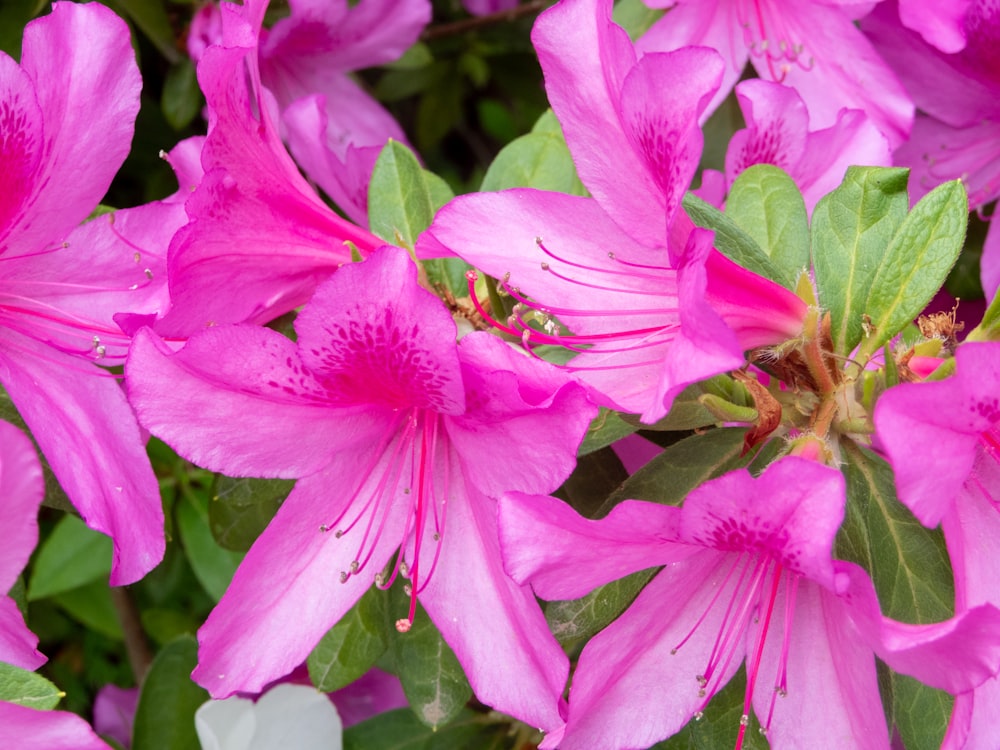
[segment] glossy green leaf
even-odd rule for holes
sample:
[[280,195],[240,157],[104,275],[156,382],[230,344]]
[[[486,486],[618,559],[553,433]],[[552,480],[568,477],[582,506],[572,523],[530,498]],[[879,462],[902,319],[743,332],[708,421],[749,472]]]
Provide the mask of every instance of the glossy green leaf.
[[128,17],[156,47],[160,54],[171,63],[177,63],[182,59],[182,55],[176,47],[175,36],[163,0],[111,0],[110,4],[119,14]]
[[602,507],[607,497],[628,478],[628,474],[618,456],[610,446],[578,457],[576,469],[564,482],[556,494],[584,517],[593,517]]
[[597,416],[590,424],[583,442],[578,451],[578,455],[583,456],[608,446],[620,439],[636,432],[639,428],[639,424],[632,424],[624,419],[620,413],[602,407]]
[[388,647],[384,625],[386,616],[384,609],[386,593],[373,586],[358,602],[331,630],[326,633],[308,657],[307,664],[311,680],[318,689],[324,692],[331,692],[349,684],[367,672]]
[[614,22],[626,30],[634,41],[644,34],[656,21],[663,17],[664,11],[660,8],[650,8],[640,0],[620,0],[614,4],[613,17]]
[[111,592],[105,580],[97,580],[88,584],[51,596],[51,600],[76,620],[91,629],[117,640],[121,640],[124,634],[112,598]]
[[[368,204],[370,228],[377,236],[390,243],[413,249],[417,237],[429,226],[434,214],[432,191],[424,171],[415,156],[404,144],[390,140],[382,150],[376,162],[369,185]],[[440,191],[440,185],[434,188],[436,196]]]
[[711,412],[698,401],[704,391],[698,383],[686,388],[675,397],[669,413],[664,417],[652,425],[641,424],[636,415],[628,415],[624,417],[626,422],[637,424],[640,429],[655,431],[681,431],[692,430],[713,425],[718,421]]
[[191,60],[184,58],[169,69],[165,78],[161,98],[161,109],[166,120],[171,127],[179,131],[190,125],[200,113],[204,105],[204,99],[197,80],[195,67]]
[[560,643],[568,643],[579,639],[591,637],[608,625],[622,613],[632,602],[645,585],[652,579],[658,569],[653,568],[637,572],[599,587],[582,598],[570,600],[548,602],[545,607],[545,616],[550,629]]
[[788,288],[793,288],[802,271],[808,267],[810,256],[810,239],[807,212],[803,198],[795,182],[781,168],[768,164],[757,164],[749,167],[736,178],[726,202],[725,214],[751,236],[782,274],[781,283]]
[[906,216],[908,208],[906,188],[908,170],[851,166],[841,185],[818,202],[813,212],[811,230],[813,266],[820,304],[831,313],[832,335],[836,352],[846,355],[860,342],[863,332],[863,319],[870,290],[889,243]]
[[267,525],[294,486],[294,480],[243,478],[231,478],[219,475],[214,490],[214,494],[208,508],[211,533],[223,548],[245,553]]
[[968,202],[965,189],[960,181],[956,180],[939,186],[919,201],[902,223],[892,239],[872,283],[865,308],[871,320],[871,334],[862,342],[861,353],[870,356],[920,314],[944,283],[963,246],[968,218]]
[[505,747],[504,742],[507,731],[506,726],[486,723],[483,716],[468,710],[462,710],[453,721],[446,726],[435,730],[421,724],[409,709],[401,709],[381,714],[346,729],[343,736],[344,750],[496,750]]
[[55,685],[41,675],[0,661],[0,701],[8,702],[40,710],[54,709],[64,695]]
[[221,598],[229,584],[236,569],[243,558],[243,554],[223,547],[218,543],[212,533],[209,521],[209,506],[211,501],[203,494],[187,493],[178,500],[176,507],[176,519],[178,531],[189,562],[195,575],[207,593],[217,602]]
[[496,191],[518,187],[527,187],[582,196],[588,193],[580,181],[559,124],[551,112],[547,112],[536,124],[533,131],[516,139],[503,148],[489,167],[480,188],[483,192]]
[[683,207],[695,225],[715,231],[714,246],[727,257],[742,267],[785,286],[784,274],[768,256],[752,236],[721,211],[689,192],[683,199]]
[[412,710],[423,724],[433,729],[445,726],[456,717],[472,696],[472,690],[465,675],[454,654],[422,608],[418,607],[411,629],[405,633],[397,633],[392,623],[406,614],[410,600],[394,587],[384,622],[387,627],[390,655]]
[[85,584],[101,579],[106,579],[110,573],[112,557],[112,542],[110,538],[89,528],[79,517],[68,515],[62,518],[47,538],[42,542],[29,580],[27,597],[30,602],[77,588]]
[[142,684],[133,729],[132,750],[189,750],[200,746],[195,732],[194,713],[200,705],[209,699],[208,693],[190,679],[190,674],[197,663],[197,642],[193,637],[185,635],[165,646],[156,656]]
[[[844,522],[837,538],[836,556],[859,563],[871,573],[884,615],[903,622],[923,624],[945,620],[953,615],[954,590],[948,555],[940,531],[925,529],[896,497],[892,471],[887,463],[872,452],[845,441],[843,445],[844,471],[847,482],[847,507]],[[952,699],[947,694],[900,675],[890,674],[891,714],[908,748],[939,748],[950,717]]]

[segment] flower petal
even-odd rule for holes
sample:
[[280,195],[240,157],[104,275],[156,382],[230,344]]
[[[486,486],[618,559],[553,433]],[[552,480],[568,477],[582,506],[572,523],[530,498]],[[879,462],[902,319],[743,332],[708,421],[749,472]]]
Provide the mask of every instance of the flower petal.
[[108,750],[108,745],[95,734],[89,724],[77,715],[64,711],[39,710],[8,702],[0,702],[0,745],[21,750]]

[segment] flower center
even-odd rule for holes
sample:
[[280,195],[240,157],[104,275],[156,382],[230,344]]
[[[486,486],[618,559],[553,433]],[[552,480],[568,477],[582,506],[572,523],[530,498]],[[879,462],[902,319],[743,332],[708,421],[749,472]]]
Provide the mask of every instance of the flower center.
[[801,38],[785,20],[787,15],[773,5],[773,0],[753,0],[749,3],[743,2],[737,3],[737,15],[743,30],[744,41],[752,56],[763,59],[773,80],[782,83],[792,66],[797,65],[807,72],[814,66],[814,58],[805,56],[805,48]]

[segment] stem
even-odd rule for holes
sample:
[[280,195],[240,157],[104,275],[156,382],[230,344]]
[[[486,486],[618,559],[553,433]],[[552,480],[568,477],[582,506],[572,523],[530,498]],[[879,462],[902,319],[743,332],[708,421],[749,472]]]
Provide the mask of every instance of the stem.
[[553,4],[553,0],[530,0],[512,9],[487,15],[465,19],[451,23],[441,24],[427,29],[420,37],[421,41],[426,42],[436,39],[460,34],[499,23],[507,23],[512,22],[521,17],[544,10]]
[[127,587],[110,587],[111,596],[118,618],[123,630],[125,647],[131,668],[137,684],[141,684],[144,677],[152,661],[153,657],[142,627],[138,610],[129,594]]

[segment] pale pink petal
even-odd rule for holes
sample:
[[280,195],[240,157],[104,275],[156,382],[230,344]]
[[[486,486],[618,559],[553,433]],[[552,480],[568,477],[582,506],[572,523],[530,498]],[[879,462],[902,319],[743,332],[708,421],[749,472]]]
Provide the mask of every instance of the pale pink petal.
[[0,330],[2,349],[0,378],[64,490],[89,526],[110,536],[115,544],[110,585],[123,585],[140,579],[161,561],[165,544],[159,488],[145,451],[145,442],[117,379],[107,372],[9,330]]
[[12,227],[8,208],[0,209],[6,232],[0,242],[18,247],[18,254],[46,249],[87,216],[101,199],[129,151],[139,104],[140,77],[126,24],[109,9],[98,4],[55,3],[52,12],[25,26],[21,62],[25,76],[33,82],[44,129],[21,132],[40,152],[30,185],[28,201],[18,210]]
[[89,724],[77,715],[63,711],[50,711],[38,710],[12,703],[0,702],[0,745],[21,750],[108,750],[108,745],[95,734]]
[[899,12],[903,24],[908,28],[920,33],[926,41],[946,53],[955,53],[962,49],[966,43],[964,22],[966,12],[973,0],[900,0]]
[[209,469],[237,476],[283,477],[292,478],[314,473],[327,465],[332,454],[360,440],[375,440],[393,419],[388,413],[348,406],[332,412],[334,396],[301,363],[296,344],[272,330],[247,326],[230,326],[211,329],[191,338],[185,347],[175,354],[147,330],[136,335],[125,367],[129,398],[142,425],[169,443],[185,457]]
[[559,707],[569,669],[568,659],[549,630],[542,612],[530,588],[514,583],[501,568],[496,523],[496,503],[472,489],[466,479],[464,491],[457,485],[462,478],[457,476],[451,485],[458,498],[448,503],[443,539],[445,546],[424,591],[418,597],[460,662],[478,699],[490,706],[546,731],[556,728],[562,723]]
[[512,492],[501,498],[499,509],[499,529],[505,569],[518,582],[529,583],[539,596],[548,600],[564,600],[582,597],[597,587],[637,571],[682,559],[696,552],[698,548],[676,543],[679,509],[635,501],[626,501],[616,506],[607,517],[596,521],[583,518],[566,503],[553,497]]
[[139,688],[122,688],[112,684],[107,684],[99,690],[94,700],[93,713],[93,722],[95,731],[116,741],[124,747],[131,745],[132,729],[139,697]]
[[[327,470],[300,480],[239,567],[225,595],[199,631],[199,664],[191,676],[216,698],[224,698],[237,691],[258,692],[269,682],[288,673],[303,662],[318,641],[372,585],[375,574],[387,563],[402,539],[408,506],[400,488],[371,507],[355,500],[379,493],[377,489],[387,469],[384,455],[367,475],[358,476],[357,467],[370,464],[372,456],[363,448],[332,453]],[[361,537],[371,518],[381,531],[367,546]],[[357,526],[339,537],[334,525],[345,512],[345,526],[357,516]],[[330,487],[341,486],[345,477],[356,477],[356,485],[331,494]],[[349,575],[353,562],[363,560],[357,575]]]
[[801,160],[805,152],[808,133],[809,114],[802,99],[794,89],[761,79],[751,79],[738,84],[735,90],[747,127],[733,135],[726,153],[726,175],[730,187],[737,176],[748,167],[755,164],[774,164],[795,177],[795,167]]
[[623,465],[627,473],[632,474],[644,466],[663,451],[662,447],[636,433],[634,433],[614,442],[611,447]]
[[980,262],[981,270],[981,281],[986,300],[992,300],[1000,290],[1000,230],[997,230],[998,222],[990,222],[990,227],[987,233]]

